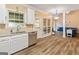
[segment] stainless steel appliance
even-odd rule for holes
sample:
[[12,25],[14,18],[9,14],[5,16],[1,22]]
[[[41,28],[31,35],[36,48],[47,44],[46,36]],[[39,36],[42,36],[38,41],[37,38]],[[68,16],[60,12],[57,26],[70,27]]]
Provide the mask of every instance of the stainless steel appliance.
[[29,32],[28,35],[28,39],[29,37],[28,42],[29,47],[30,46],[36,43],[37,41],[37,32],[35,31],[33,32]]

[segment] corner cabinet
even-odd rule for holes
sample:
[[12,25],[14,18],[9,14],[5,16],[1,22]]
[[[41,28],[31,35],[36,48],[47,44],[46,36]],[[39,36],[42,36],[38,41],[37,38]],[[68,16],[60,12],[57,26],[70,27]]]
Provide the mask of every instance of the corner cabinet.
[[27,8],[26,12],[27,11],[26,15],[27,13],[27,20],[26,18],[27,22],[25,23],[30,24],[34,24],[35,18],[35,10],[31,9],[32,8]]

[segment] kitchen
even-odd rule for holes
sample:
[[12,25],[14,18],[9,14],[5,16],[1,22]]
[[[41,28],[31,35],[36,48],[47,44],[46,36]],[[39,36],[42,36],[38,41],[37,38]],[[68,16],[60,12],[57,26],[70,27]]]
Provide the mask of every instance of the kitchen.
[[26,48],[30,48],[28,47],[37,43],[37,39],[42,38],[48,36],[52,34],[52,22],[51,18],[52,19],[51,15],[42,11],[40,11],[28,5],[18,4],[0,4],[0,54],[3,55],[1,54],[5,55],[7,54],[9,55],[19,51]]

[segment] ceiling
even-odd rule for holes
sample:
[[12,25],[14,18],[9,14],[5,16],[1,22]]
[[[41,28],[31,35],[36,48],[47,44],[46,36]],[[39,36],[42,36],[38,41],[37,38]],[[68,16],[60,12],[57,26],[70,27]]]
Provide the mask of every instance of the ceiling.
[[30,6],[34,7],[40,10],[48,12],[55,13],[56,10],[58,10],[58,13],[62,13],[63,10],[65,10],[69,12],[69,11],[79,9],[79,4],[30,4]]

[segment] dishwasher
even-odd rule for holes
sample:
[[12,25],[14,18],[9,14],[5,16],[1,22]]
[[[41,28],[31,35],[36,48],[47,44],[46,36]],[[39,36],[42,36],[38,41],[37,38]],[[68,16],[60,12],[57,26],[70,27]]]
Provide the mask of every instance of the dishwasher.
[[29,32],[28,35],[28,46],[31,46],[37,43],[37,32],[36,31],[34,32]]

